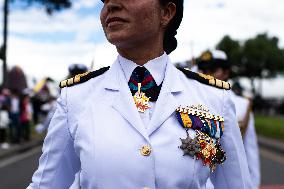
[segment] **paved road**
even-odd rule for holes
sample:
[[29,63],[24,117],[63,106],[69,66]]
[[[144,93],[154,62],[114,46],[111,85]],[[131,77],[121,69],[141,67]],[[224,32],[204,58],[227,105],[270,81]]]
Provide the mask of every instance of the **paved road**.
[[284,155],[275,153],[267,149],[262,149],[264,148],[260,149],[261,157],[261,165],[262,181],[263,185],[282,185],[282,188],[284,189]]
[[36,169],[38,164],[38,160],[40,156],[41,152],[41,148],[35,148],[35,149],[19,155],[15,157],[0,161],[0,188],[3,189],[23,189],[27,187],[31,180],[31,177],[33,173]]
[[[0,181],[1,179],[0,188],[3,189],[23,189],[27,186],[31,179],[32,174],[36,168],[38,163],[38,159],[41,153],[40,148],[37,148],[7,160],[2,160],[0,163]],[[261,168],[262,174],[262,182],[264,186],[264,189],[284,189],[284,156],[272,152],[266,149],[261,149],[261,158],[262,164]]]

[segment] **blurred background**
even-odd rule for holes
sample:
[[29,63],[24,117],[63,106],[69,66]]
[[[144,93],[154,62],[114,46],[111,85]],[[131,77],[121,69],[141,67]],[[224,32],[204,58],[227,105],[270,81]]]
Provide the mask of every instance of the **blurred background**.
[[[54,110],[54,101],[59,95],[58,82],[75,74],[104,67],[112,64],[117,55],[115,48],[106,41],[100,23],[99,16],[102,5],[101,0],[0,0],[0,47],[0,80],[1,86],[0,103],[1,107],[0,118],[0,171],[1,189],[14,189],[25,188],[31,180],[32,174],[37,167],[42,143],[50,119]],[[261,168],[261,180],[263,189],[273,189],[284,188],[284,24],[284,1],[280,0],[185,0],[185,11],[183,21],[177,36],[179,45],[176,51],[170,55],[173,63],[178,67],[190,68],[196,64],[196,60],[203,51],[210,49],[218,49],[225,52],[232,67],[232,84],[238,82],[242,87],[244,95],[252,99],[255,118],[255,128],[257,133],[260,152]]]

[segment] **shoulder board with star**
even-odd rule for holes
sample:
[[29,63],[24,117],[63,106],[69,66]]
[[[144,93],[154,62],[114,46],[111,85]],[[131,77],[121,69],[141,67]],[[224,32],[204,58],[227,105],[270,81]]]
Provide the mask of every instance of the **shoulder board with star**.
[[227,82],[217,79],[212,76],[200,73],[196,73],[189,70],[188,69],[180,68],[179,70],[185,74],[188,78],[196,80],[200,82],[201,83],[208,85],[213,86],[220,89],[230,90],[231,88],[230,84]]
[[79,74],[71,78],[61,81],[59,85],[60,88],[70,87],[72,86],[86,82],[91,79],[95,77],[99,76],[105,73],[111,67],[104,67],[100,69],[95,71]]

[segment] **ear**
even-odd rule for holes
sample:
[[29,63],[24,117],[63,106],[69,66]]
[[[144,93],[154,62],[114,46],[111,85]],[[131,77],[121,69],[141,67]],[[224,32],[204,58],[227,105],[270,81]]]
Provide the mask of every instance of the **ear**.
[[163,28],[166,28],[175,15],[176,13],[176,6],[173,2],[169,2],[167,5],[162,8],[161,15],[161,24]]

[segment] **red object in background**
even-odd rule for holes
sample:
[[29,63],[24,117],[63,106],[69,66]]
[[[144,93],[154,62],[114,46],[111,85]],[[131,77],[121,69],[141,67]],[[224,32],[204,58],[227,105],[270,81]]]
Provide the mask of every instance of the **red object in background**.
[[25,98],[22,103],[21,107],[21,111],[20,120],[22,122],[26,122],[30,121],[31,118],[29,110],[29,100],[26,98]]

